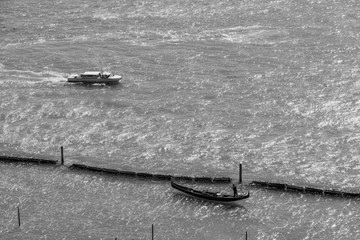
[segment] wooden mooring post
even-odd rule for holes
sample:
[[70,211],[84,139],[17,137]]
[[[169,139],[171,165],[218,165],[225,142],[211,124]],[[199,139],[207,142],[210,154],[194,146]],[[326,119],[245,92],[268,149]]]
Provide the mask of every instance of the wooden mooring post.
[[64,159],[63,150],[63,146],[61,146],[61,165],[64,165]]
[[20,209],[18,206],[18,224],[19,228],[21,224],[20,215]]
[[239,184],[242,184],[242,165],[240,162],[239,167]]
[[154,225],[152,223],[152,240],[154,240]]

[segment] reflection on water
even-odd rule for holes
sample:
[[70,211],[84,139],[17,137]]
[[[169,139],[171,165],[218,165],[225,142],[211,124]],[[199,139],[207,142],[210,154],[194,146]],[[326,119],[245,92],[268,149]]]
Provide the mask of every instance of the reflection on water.
[[193,206],[200,205],[205,205],[210,208],[224,210],[241,210],[246,211],[246,209],[241,203],[233,202],[222,202],[212,201],[200,199],[194,196],[188,195],[189,194],[175,192],[174,194],[173,192],[173,200],[174,202],[183,201],[189,204],[190,205],[195,205]]

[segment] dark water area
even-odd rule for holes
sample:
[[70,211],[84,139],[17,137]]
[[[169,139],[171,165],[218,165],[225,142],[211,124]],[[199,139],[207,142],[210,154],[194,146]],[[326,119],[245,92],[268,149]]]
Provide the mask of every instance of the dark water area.
[[[293,1],[289,0],[261,1],[116,1],[110,0],[99,2],[58,0],[50,2],[42,1],[2,1],[0,5],[0,155],[41,156],[59,159],[60,146],[64,146],[67,164],[78,163],[132,171],[192,176],[226,176],[236,179],[238,175],[238,164],[242,162],[245,181],[259,180],[359,192],[359,83],[359,55],[360,3],[356,1]],[[232,206],[206,202],[183,195],[171,188],[168,182],[132,180],[79,172],[57,167],[46,167],[0,163],[0,212],[0,238],[15,239],[150,239],[151,224],[155,225],[156,239],[240,239],[248,231],[250,239],[358,239],[360,234],[358,200],[257,189],[251,189],[251,197]],[[122,83],[116,86],[94,85],[90,86],[69,84],[65,81],[69,73],[105,70],[124,76]],[[22,230],[16,229],[16,212],[19,205],[24,215]],[[231,187],[194,184],[198,187],[217,188],[231,192]]]

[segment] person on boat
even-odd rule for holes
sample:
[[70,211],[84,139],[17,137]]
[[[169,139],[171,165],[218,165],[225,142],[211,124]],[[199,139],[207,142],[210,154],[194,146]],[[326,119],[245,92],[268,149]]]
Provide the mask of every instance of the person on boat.
[[237,189],[235,184],[232,185],[232,187],[234,192],[234,196],[235,198],[238,194]]

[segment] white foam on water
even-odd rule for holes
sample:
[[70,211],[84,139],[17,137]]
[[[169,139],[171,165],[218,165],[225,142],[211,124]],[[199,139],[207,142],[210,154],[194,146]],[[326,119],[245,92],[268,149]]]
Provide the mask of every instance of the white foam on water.
[[[11,153],[46,154],[59,157],[59,146],[65,146],[66,164],[77,163],[154,173],[238,177],[238,164],[243,163],[245,180],[278,181],[293,184],[357,191],[359,184],[358,83],[359,69],[357,65],[358,41],[355,21],[359,11],[353,2],[319,2],[310,4],[293,1],[220,1],[118,2],[26,1],[27,11],[19,11],[25,3],[20,1],[4,3],[4,24],[7,30],[0,36],[2,61],[0,65],[0,147]],[[169,183],[110,178],[104,175],[42,168],[4,164],[0,169],[1,186],[0,207],[1,214],[0,237],[36,239],[43,238],[113,238],[146,239],[154,222],[156,233],[169,239],[239,239],[246,230],[256,239],[359,239],[358,202],[350,199],[251,188],[251,198],[234,206],[210,203],[187,197],[170,188]],[[124,83],[117,87],[64,84],[68,72],[81,72],[103,66],[123,72]],[[14,209],[19,203],[23,204],[26,222],[22,231],[9,233],[14,225]],[[212,188],[199,183],[198,188]]]

